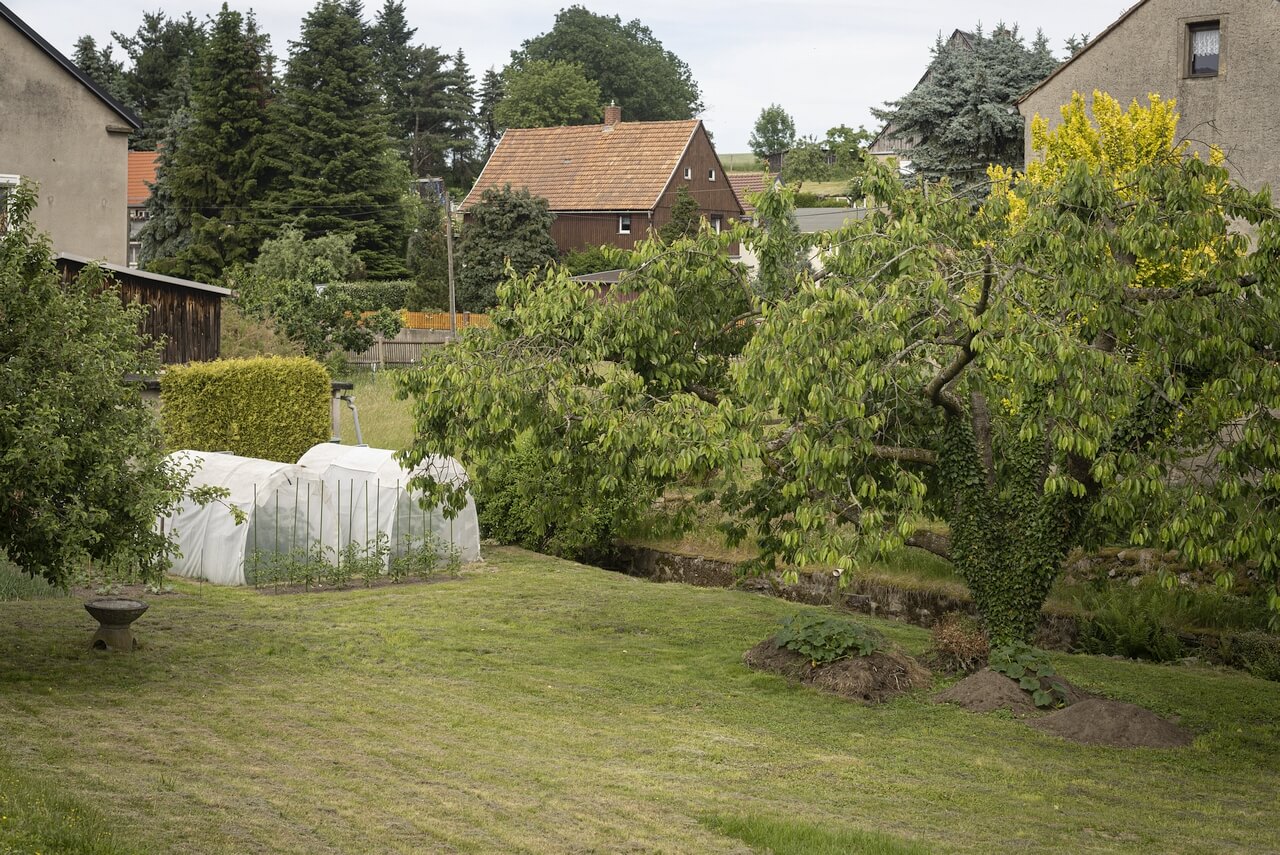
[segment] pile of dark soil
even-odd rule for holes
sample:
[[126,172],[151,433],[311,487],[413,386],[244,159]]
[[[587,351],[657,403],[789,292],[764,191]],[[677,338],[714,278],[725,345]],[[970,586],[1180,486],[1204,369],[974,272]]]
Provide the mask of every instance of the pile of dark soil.
[[[952,703],[972,712],[988,712],[1004,709],[1021,716],[1033,715],[1042,711],[1035,705],[1029,692],[1021,689],[1016,681],[989,668],[984,668],[934,696],[934,701],[940,703]],[[1090,696],[1060,677],[1056,679],[1066,690],[1068,708]]]
[[1139,706],[1102,698],[1088,698],[1028,723],[1032,727],[1068,740],[1084,744],[1126,748],[1132,747],[1173,748],[1189,745],[1194,737],[1192,733]]
[[897,651],[876,652],[868,656],[855,656],[814,667],[808,658],[793,651],[776,647],[772,638],[759,643],[744,655],[744,661],[751,668],[771,672],[853,700],[869,703],[878,703],[930,684],[932,674],[913,659]]

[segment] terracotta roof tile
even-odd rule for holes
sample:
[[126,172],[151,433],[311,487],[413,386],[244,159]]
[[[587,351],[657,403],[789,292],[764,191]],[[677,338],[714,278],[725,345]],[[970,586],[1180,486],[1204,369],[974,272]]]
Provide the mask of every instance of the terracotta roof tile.
[[651,211],[667,185],[700,122],[689,120],[657,122],[621,122],[617,124],[507,130],[462,206],[464,211],[477,201],[486,189],[510,184],[515,188],[527,188],[531,194],[548,199],[552,211]]
[[128,156],[127,181],[127,205],[136,206],[145,204],[151,194],[151,190],[148,184],[154,184],[156,177],[156,163],[159,153],[152,151],[129,151]]
[[776,181],[776,176],[768,172],[730,173],[725,174],[745,213],[749,215],[754,213],[755,208],[750,202],[747,196],[761,193]]

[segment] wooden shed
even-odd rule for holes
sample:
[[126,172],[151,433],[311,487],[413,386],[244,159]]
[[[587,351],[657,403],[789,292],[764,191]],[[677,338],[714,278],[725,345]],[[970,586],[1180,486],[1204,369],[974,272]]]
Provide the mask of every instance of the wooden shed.
[[[221,301],[232,293],[228,289],[105,262],[97,261],[98,265],[116,281],[125,302],[137,301],[150,308],[141,332],[164,342],[162,357],[165,364],[180,364],[218,359],[220,351]],[[75,276],[94,260],[61,253],[57,257],[57,264],[64,278]]]

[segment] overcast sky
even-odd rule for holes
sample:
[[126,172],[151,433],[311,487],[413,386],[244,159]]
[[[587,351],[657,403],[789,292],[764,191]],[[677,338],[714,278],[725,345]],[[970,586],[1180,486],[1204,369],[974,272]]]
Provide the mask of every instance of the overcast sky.
[[[794,116],[799,134],[820,134],[840,123],[877,129],[869,108],[906,93],[924,71],[936,35],[982,23],[987,29],[999,22],[1018,23],[1029,40],[1040,27],[1060,57],[1064,40],[1073,33],[1098,33],[1127,9],[1133,0],[1076,0],[1070,3],[1032,3],[1003,0],[727,0],[651,0],[644,4],[589,0],[583,4],[596,13],[640,17],[662,43],[688,63],[702,90],[706,109],[703,117],[722,153],[746,151],[751,128],[762,107],[777,102]],[[501,67],[523,40],[551,29],[556,11],[572,2],[539,2],[535,0],[466,0],[444,3],[407,0],[406,7],[418,41],[452,52],[462,48],[477,78],[489,66]],[[138,27],[143,11],[162,9],[173,16],[189,11],[201,18],[217,11],[222,0],[5,0],[8,6],[63,52],[69,55],[78,36],[88,33],[103,44],[113,30],[130,33]],[[314,0],[262,0],[256,3],[230,1],[239,10],[255,9],[279,57],[288,54],[288,41],[297,38],[301,18],[314,4]],[[370,18],[383,0],[364,0]]]

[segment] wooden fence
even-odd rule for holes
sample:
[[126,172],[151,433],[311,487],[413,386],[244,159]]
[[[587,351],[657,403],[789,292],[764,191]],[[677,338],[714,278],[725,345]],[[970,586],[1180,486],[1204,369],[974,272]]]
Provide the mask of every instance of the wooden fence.
[[368,350],[361,353],[347,352],[346,357],[348,362],[353,365],[366,366],[375,365],[398,366],[414,365],[421,360],[424,348],[441,346],[442,341],[407,341],[392,340],[376,343]]

